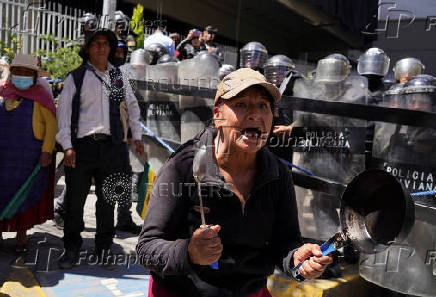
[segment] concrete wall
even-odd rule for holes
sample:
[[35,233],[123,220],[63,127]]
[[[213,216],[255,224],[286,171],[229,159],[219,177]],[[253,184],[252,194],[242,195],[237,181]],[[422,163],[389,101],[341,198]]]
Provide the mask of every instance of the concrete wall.
[[421,60],[425,65],[427,74],[436,75],[436,1],[428,0],[403,0],[389,1],[394,4],[388,4],[386,0],[379,2],[379,14],[377,27],[371,29],[367,32],[377,36],[377,40],[372,44],[385,50],[391,58],[391,70],[397,60],[406,57],[415,57]]

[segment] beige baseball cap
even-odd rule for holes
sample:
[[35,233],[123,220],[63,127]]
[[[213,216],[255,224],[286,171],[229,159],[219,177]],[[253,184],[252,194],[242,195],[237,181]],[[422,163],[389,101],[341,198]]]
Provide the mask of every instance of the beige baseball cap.
[[262,74],[257,71],[253,70],[249,68],[241,68],[225,76],[218,86],[217,91],[215,98],[215,105],[219,98],[226,99],[230,99],[234,97],[244,90],[251,86],[255,85],[259,85],[265,88],[270,94],[274,100],[274,103],[281,99],[281,95],[279,89],[274,85],[268,82]]
[[50,73],[43,70],[38,66],[38,60],[36,56],[28,55],[21,54],[17,53],[12,61],[13,62],[9,65],[0,65],[0,66],[12,68],[10,67],[22,67],[34,70],[38,73],[38,76],[50,77]]

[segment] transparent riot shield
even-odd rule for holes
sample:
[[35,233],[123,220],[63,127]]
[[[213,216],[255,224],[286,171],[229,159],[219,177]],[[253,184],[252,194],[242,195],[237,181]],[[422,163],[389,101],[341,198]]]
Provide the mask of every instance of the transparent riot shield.
[[149,65],[137,65],[125,64],[120,67],[120,68],[128,77],[130,80],[139,81],[145,81],[146,79],[146,67]]
[[[179,96],[169,92],[169,88],[172,88],[177,82],[178,65],[175,63],[166,63],[168,64],[150,65],[146,65],[146,76],[147,82],[159,83],[160,85],[152,87],[145,91],[144,97],[145,109],[141,108],[142,117],[145,121],[148,128],[159,137],[164,140],[176,142],[180,143],[180,121]],[[148,141],[146,146],[150,165],[155,170],[159,169],[169,156],[168,152],[156,143],[152,143]]]
[[[345,184],[351,181],[354,177],[365,169],[365,151],[366,121],[351,118],[329,115],[295,111],[294,115],[293,132],[293,163],[298,166],[310,171],[316,176],[324,178]],[[305,189],[295,186],[301,232],[303,237],[321,240],[326,240],[339,230],[340,225],[339,216],[340,198],[313,190]],[[366,104],[367,80],[361,76],[353,75],[343,82],[331,84],[317,82],[312,79],[301,78],[295,81],[294,96],[298,97],[321,100]]]
[[[415,224],[408,237],[402,245],[393,245],[386,251],[373,255],[361,253],[359,272],[362,277],[369,281],[392,290],[406,294],[422,296],[436,296],[436,219],[436,195],[432,195],[428,192],[436,190],[436,130],[422,127],[414,127],[378,122],[376,126],[375,137],[373,144],[373,150],[372,167],[385,170],[395,176],[410,193],[420,193],[424,195],[413,196],[416,207],[415,218]],[[412,101],[420,100],[420,95],[412,95],[411,98],[402,98],[405,108],[432,111],[427,101],[421,106],[411,106]],[[398,108],[397,99],[386,107]],[[425,212],[419,211],[423,209],[427,210]]]
[[171,94],[167,88],[169,88],[177,82],[177,63],[166,63],[168,64],[151,65],[147,66],[147,81],[162,84],[154,90],[149,90],[146,99],[148,105],[146,119],[147,126],[158,136],[164,139],[176,141],[180,141],[180,120],[178,95]]
[[183,60],[179,63],[178,74],[180,84],[189,87],[194,95],[184,95],[180,96],[181,130],[181,141],[182,143],[192,138],[203,129],[212,118],[214,101],[210,98],[205,98],[195,95],[195,91],[201,88],[216,88],[219,82],[219,63],[212,55],[203,53],[192,59]]
[[146,65],[139,65],[123,64],[120,68],[124,76],[125,80],[130,82],[132,89],[138,101],[138,103],[141,109],[143,114],[145,114],[146,106],[145,101],[146,93],[146,89],[139,87],[140,82],[146,82]]

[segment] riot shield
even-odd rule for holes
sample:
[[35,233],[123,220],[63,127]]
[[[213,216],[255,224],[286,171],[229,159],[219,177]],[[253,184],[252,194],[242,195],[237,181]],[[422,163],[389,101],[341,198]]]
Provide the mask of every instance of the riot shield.
[[[294,115],[292,146],[294,151],[293,158],[293,163],[298,166],[310,171],[317,176],[345,184],[349,182],[358,174],[365,169],[365,147],[366,121],[337,116],[311,113],[296,111]],[[301,232],[303,237],[321,240],[325,240],[338,231],[340,225],[338,212],[340,204],[340,198],[313,190],[305,189],[295,186]],[[298,97],[321,100],[366,104],[367,82],[366,78],[353,74],[341,83],[327,84],[312,79],[300,78],[295,81],[294,90],[294,96]]]
[[146,79],[146,69],[147,65],[137,65],[125,64],[120,67],[120,68],[128,77],[130,80],[141,81],[145,81]]
[[[189,86],[193,93],[200,88],[216,88],[219,82],[219,71],[220,67],[218,61],[210,54],[203,53],[191,59],[184,60],[179,63],[178,74],[180,85]],[[180,99],[181,127],[181,141],[182,143],[192,138],[203,129],[212,118],[213,116],[213,107],[214,103],[213,99],[200,97],[195,95],[191,96],[181,94]]]
[[[372,164],[374,168],[384,169],[398,179],[410,193],[422,193],[423,195],[413,197],[417,208],[426,209],[426,216],[417,211],[415,223],[406,241],[401,245],[391,246],[387,251],[373,255],[361,253],[360,275],[367,280],[383,287],[406,294],[425,296],[436,296],[436,226],[434,218],[436,214],[436,196],[421,192],[436,191],[436,130],[428,128],[405,126],[379,122],[376,126],[375,137],[373,144],[373,153]],[[391,100],[391,108],[398,108],[398,102],[404,102],[404,108],[427,111],[432,111],[427,102],[423,102],[420,94],[411,94],[413,98],[406,98],[410,95],[406,95],[400,100]],[[418,99],[420,106],[412,105]]]
[[[180,135],[181,131],[180,123],[179,96],[168,92],[168,88],[174,87],[177,82],[178,65],[175,63],[166,63],[168,64],[150,65],[146,65],[146,77],[148,82],[163,84],[151,89],[145,90],[145,110],[142,110],[142,115],[151,131],[164,140],[168,140],[176,142],[180,142]],[[147,152],[150,157],[149,162],[152,168],[156,169],[161,167],[168,157],[168,153],[159,146],[152,144],[147,144]]]

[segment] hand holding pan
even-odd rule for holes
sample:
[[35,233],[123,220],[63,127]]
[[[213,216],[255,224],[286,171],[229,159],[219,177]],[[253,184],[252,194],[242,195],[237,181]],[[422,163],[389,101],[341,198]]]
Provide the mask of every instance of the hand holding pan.
[[[388,248],[391,243],[399,243],[405,239],[413,226],[415,218],[414,204],[408,192],[397,179],[385,171],[372,169],[365,171],[354,178],[343,193],[341,200],[340,216],[342,231],[336,234],[321,246],[322,255],[324,256],[346,245],[351,243],[359,250],[366,253],[375,253],[380,252]],[[292,273],[295,278],[301,278],[300,267],[304,261],[293,267]]]
[[[202,224],[200,228],[209,230],[210,226],[206,224],[205,219],[202,196],[201,193],[201,182],[206,175],[207,162],[206,157],[206,148],[204,145],[196,151],[193,161],[193,176],[196,181],[198,189],[198,194],[200,206],[200,212]],[[210,265],[212,269],[218,269],[218,262],[215,262]]]

